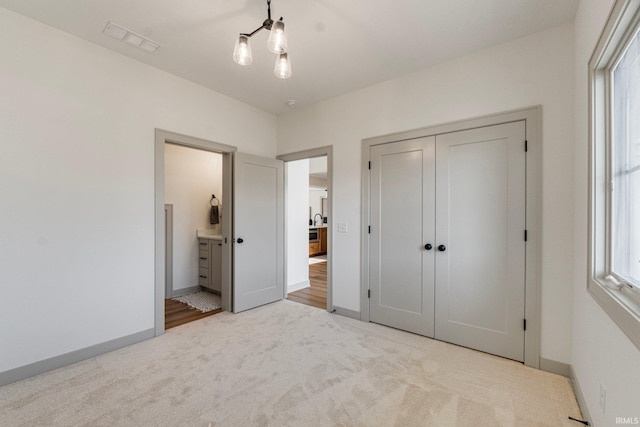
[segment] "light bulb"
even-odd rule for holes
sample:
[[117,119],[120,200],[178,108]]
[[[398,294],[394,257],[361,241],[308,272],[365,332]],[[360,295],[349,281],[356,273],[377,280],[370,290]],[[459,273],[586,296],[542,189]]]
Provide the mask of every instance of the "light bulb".
[[287,53],[282,53],[277,56],[274,71],[275,76],[279,78],[286,79],[291,76],[291,65]]
[[249,43],[249,37],[241,34],[237,40],[235,46],[233,56],[234,61],[241,65],[250,65],[252,62],[252,56],[251,47]]
[[284,21],[275,21],[272,25],[270,33],[267,44],[268,49],[272,52],[277,54],[281,54],[287,52],[287,38],[285,32]]

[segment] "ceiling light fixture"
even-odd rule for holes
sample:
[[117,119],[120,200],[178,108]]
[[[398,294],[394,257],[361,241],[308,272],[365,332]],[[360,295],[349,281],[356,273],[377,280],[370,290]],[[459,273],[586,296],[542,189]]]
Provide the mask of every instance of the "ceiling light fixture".
[[250,33],[241,33],[236,41],[233,56],[234,61],[241,65],[250,65],[252,62],[252,54],[249,39],[255,34],[263,29],[270,30],[267,47],[271,52],[277,54],[274,72],[275,76],[284,79],[291,77],[291,66],[287,51],[287,39],[282,16],[278,21],[273,21],[271,18],[270,4],[272,0],[267,0],[268,12],[268,17],[259,28]]

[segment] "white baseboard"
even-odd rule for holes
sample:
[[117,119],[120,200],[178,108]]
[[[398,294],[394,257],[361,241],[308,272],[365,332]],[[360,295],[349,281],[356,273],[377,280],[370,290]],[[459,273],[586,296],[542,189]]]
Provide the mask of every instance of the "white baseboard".
[[570,378],[572,382],[573,389],[579,406],[582,413],[582,418],[590,423],[589,425],[593,427],[594,425],[588,409],[584,395],[581,388],[574,370],[570,364]]
[[358,320],[361,320],[361,317],[360,312],[336,306],[333,306],[333,308],[332,313]]
[[310,287],[310,282],[311,281],[307,280],[291,285],[290,284],[287,288],[288,293],[294,292],[303,289]]
[[544,371],[556,374],[569,378],[571,378],[571,368],[569,364],[564,363],[553,360],[540,357],[539,369]]
[[203,290],[206,289],[200,286],[193,286],[187,288],[175,289],[173,290],[171,298],[179,297],[185,295],[192,293],[198,292]]
[[0,373],[0,387],[15,382],[46,372],[72,364],[80,361],[106,353],[150,339],[155,336],[155,330],[153,328],[126,336],[60,355],[6,371]]

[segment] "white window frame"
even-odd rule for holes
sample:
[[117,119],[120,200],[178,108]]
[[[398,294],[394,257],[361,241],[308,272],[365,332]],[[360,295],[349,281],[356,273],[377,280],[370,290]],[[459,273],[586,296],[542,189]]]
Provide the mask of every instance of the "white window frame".
[[636,0],[616,0],[589,63],[589,136],[590,142],[589,179],[589,259],[587,289],[602,308],[640,350],[640,293],[631,286],[621,281],[611,273],[612,204],[611,200],[612,166],[611,150],[612,146],[612,71],[640,25],[640,3]]

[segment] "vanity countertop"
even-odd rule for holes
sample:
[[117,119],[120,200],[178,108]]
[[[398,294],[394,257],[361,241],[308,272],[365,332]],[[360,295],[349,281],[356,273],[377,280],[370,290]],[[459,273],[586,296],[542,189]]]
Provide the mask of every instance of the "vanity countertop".
[[204,229],[198,229],[197,232],[197,236],[198,238],[215,240],[222,240],[222,236],[218,234],[214,234],[214,230]]
[[327,228],[327,224],[322,224],[324,225],[313,226],[309,226],[310,231],[311,230],[314,229],[323,228]]

